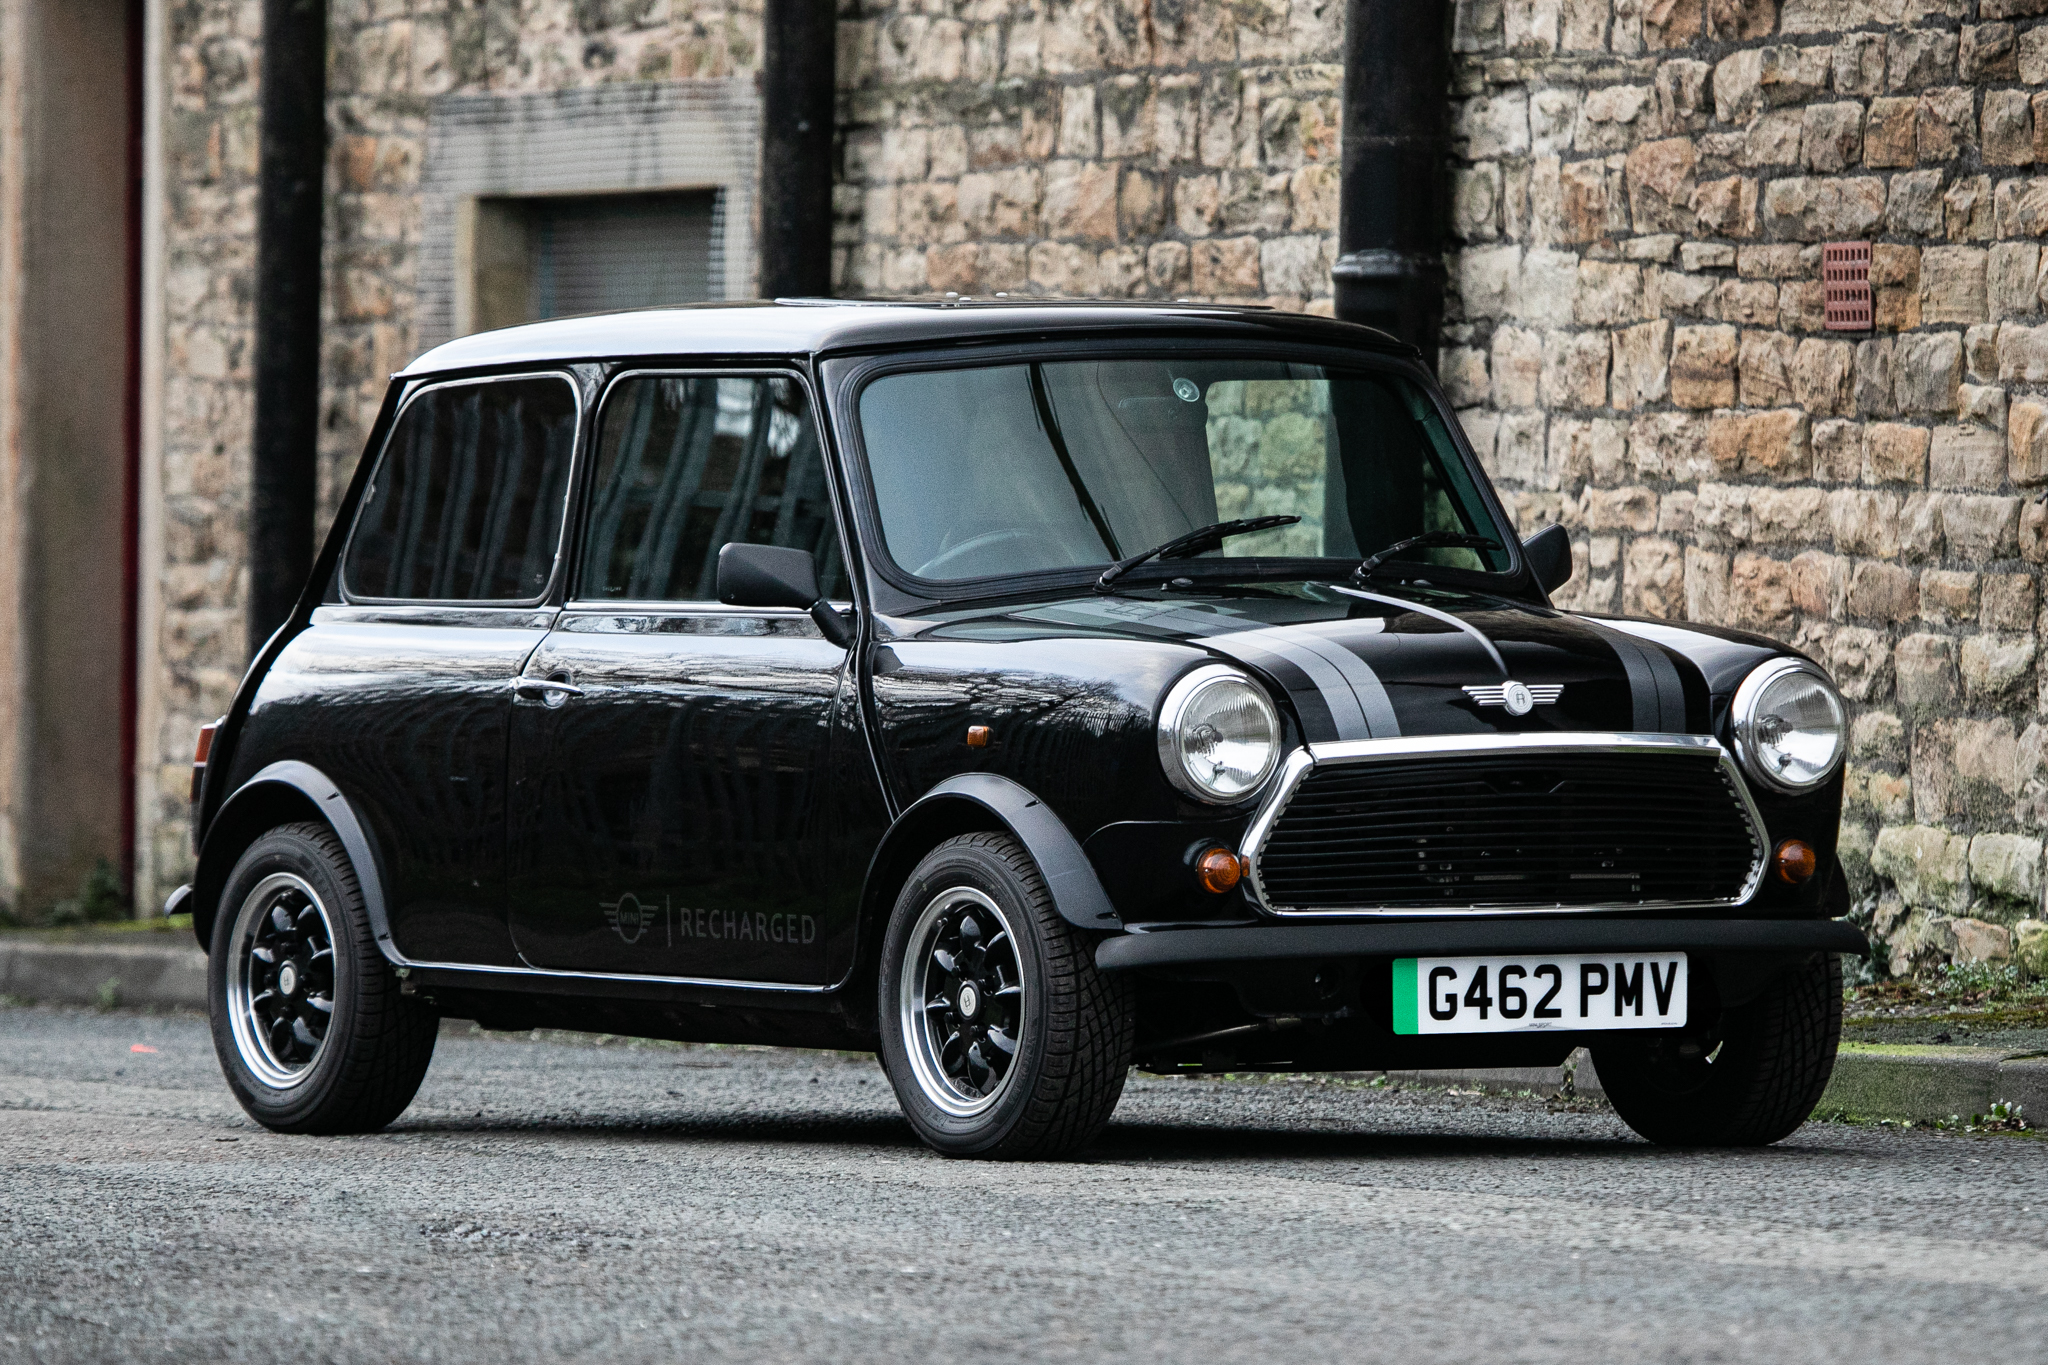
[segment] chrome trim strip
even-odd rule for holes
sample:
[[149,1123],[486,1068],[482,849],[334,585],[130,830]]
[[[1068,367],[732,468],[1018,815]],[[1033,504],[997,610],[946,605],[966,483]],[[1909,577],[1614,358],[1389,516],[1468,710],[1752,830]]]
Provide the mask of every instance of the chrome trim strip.
[[[1334,745],[1303,745],[1286,754],[1245,834],[1238,851],[1246,869],[1246,896],[1255,906],[1273,913],[1290,913],[1274,909],[1264,887],[1259,861],[1274,826],[1301,783],[1316,764],[1314,749],[1339,747]],[[1405,737],[1400,739],[1361,742],[1410,750],[1418,741]]]
[[[758,617],[784,619],[810,619],[809,609],[778,607],[736,607],[714,602],[611,600],[570,600],[561,609],[563,616],[691,616]],[[855,605],[849,600],[834,600],[828,604],[837,609],[850,609]]]
[[[1735,907],[1748,903],[1759,887],[1767,865],[1765,823],[1734,756],[1712,736],[1623,732],[1553,732],[1517,735],[1449,735],[1309,744],[1289,753],[1246,832],[1239,851],[1248,869],[1249,899],[1268,914],[1292,918],[1464,915],[1485,916],[1575,914],[1638,910]],[[1750,877],[1735,898],[1711,900],[1638,900],[1549,907],[1484,904],[1306,909],[1273,905],[1263,883],[1260,859],[1276,823],[1308,774],[1318,766],[1359,764],[1417,758],[1517,752],[1590,753],[1667,753],[1675,751],[1713,752],[1740,799],[1755,850]]]
[[414,960],[399,958],[395,964],[409,969],[579,981],[669,985],[820,994],[833,989],[828,985],[820,985],[618,973],[603,973],[452,962]]

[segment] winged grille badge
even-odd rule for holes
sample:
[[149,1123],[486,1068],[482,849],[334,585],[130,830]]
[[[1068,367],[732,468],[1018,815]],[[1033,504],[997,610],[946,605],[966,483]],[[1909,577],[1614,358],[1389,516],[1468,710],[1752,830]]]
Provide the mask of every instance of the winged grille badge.
[[1511,715],[1520,716],[1528,714],[1535,706],[1555,703],[1562,694],[1563,684],[1527,685],[1511,680],[1499,685],[1467,685],[1462,688],[1480,707],[1497,706],[1505,708]]

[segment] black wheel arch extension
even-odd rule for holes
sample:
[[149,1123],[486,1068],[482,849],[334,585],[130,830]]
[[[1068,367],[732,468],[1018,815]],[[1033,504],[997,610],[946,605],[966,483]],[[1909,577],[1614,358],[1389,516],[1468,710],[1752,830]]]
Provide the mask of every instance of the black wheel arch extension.
[[271,763],[238,787],[222,804],[205,831],[188,905],[193,913],[193,929],[202,949],[209,949],[221,897],[235,863],[250,845],[270,828],[300,820],[318,821],[333,830],[353,866],[378,948],[389,959],[394,955],[379,863],[369,831],[338,787],[321,770],[303,761],[288,760]]
[[1043,801],[1014,780],[990,773],[969,773],[945,779],[902,812],[884,836],[869,864],[862,899],[862,921],[879,908],[884,915],[912,868],[932,847],[957,834],[1002,829],[1016,837],[1036,864],[1063,918],[1077,927],[1097,932],[1115,932],[1123,923],[1077,837]]

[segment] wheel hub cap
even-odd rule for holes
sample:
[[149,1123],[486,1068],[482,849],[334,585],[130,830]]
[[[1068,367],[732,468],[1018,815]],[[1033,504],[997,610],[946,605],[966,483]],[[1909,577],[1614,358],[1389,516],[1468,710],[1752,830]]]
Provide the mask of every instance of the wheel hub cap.
[[899,1000],[904,1040],[918,1088],[934,1105],[957,1118],[975,1115],[994,1105],[1008,1084],[1025,1033],[1023,962],[1008,919],[992,899],[974,888],[956,887],[943,891],[926,906],[908,940]]
[[335,1007],[336,982],[333,931],[326,908],[309,882],[294,874],[281,871],[264,878],[247,895],[236,913],[228,969],[228,1015],[238,1055],[257,1081],[275,1090],[291,1089],[305,1080],[324,1048]]

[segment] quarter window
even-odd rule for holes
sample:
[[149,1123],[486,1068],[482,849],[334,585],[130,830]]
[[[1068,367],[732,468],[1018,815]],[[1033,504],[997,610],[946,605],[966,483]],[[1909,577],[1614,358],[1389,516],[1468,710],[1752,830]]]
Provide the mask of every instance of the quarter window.
[[530,601],[545,594],[558,550],[577,417],[575,390],[563,377],[536,377],[433,388],[407,404],[383,453],[348,548],[342,581],[349,595],[360,598],[435,601]]
[[844,599],[847,585],[815,423],[802,385],[788,377],[647,375],[626,377],[613,388],[602,415],[578,595],[592,600],[715,601],[717,552],[727,543],[741,542],[806,549],[817,559],[819,583],[827,597]]

